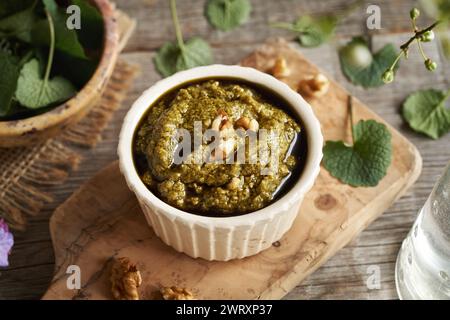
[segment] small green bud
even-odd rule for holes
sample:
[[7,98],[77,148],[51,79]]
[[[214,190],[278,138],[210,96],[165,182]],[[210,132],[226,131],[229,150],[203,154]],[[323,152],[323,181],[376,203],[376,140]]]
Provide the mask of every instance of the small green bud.
[[420,41],[424,42],[428,42],[432,41],[435,37],[435,35],[433,31],[432,30],[428,30],[430,31],[427,31],[423,34],[420,36]]
[[434,71],[437,67],[437,63],[431,60],[432,59],[426,59],[424,63],[427,70],[432,71]]
[[382,78],[383,82],[386,84],[391,83],[394,79],[394,71],[392,69],[388,69],[383,73]]
[[412,10],[411,8],[410,15],[411,19],[415,20],[416,19],[420,16],[420,12],[419,9],[415,8],[413,8]]

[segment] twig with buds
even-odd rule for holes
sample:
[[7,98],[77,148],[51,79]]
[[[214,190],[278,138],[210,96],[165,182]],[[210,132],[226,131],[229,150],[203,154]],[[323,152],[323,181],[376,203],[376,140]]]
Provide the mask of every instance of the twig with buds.
[[391,83],[394,79],[394,69],[397,64],[403,55],[407,60],[408,56],[408,51],[411,44],[415,41],[417,42],[419,50],[424,60],[424,64],[427,70],[434,71],[437,67],[437,63],[428,58],[424,51],[422,46],[422,42],[429,42],[433,40],[435,36],[433,30],[441,21],[436,21],[428,27],[423,29],[419,29],[416,24],[416,19],[420,16],[420,12],[418,8],[413,8],[410,12],[410,16],[412,23],[414,34],[409,40],[400,46],[401,51],[400,52],[390,67],[384,72],[382,76],[382,80],[386,83]]

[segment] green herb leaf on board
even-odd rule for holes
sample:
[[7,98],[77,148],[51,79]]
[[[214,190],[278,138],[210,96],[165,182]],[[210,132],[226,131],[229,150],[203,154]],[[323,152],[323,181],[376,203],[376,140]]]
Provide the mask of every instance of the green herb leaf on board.
[[285,22],[271,24],[273,27],[288,30],[296,33],[298,41],[302,47],[318,47],[327,41],[334,33],[338,20],[337,16],[330,15],[314,17],[307,15],[299,17],[294,23],[283,23]]
[[450,131],[450,109],[445,106],[447,100],[450,94],[450,89],[448,92],[432,89],[420,90],[410,95],[406,100],[403,105],[402,113],[404,118],[411,128],[432,138],[437,139]]
[[247,21],[249,17],[252,8],[250,2],[247,0],[208,0],[206,7],[206,15],[210,24],[219,29],[224,31],[228,31],[233,29],[241,25]]
[[[387,44],[380,50],[373,55],[371,61],[366,65],[360,63],[366,58],[361,57],[364,51],[363,47],[368,49],[367,42],[359,36],[351,40],[347,45],[340,49],[339,54],[341,67],[344,74],[353,84],[360,85],[365,88],[378,87],[384,84],[382,76],[386,69],[390,67],[397,56],[396,48],[391,44]],[[397,63],[393,72],[400,66]]]
[[354,142],[353,146],[346,145],[343,141],[327,141],[323,149],[323,164],[330,174],[344,183],[356,187],[360,186],[365,187],[376,186],[379,182],[386,174],[391,161],[392,154],[391,135],[386,126],[373,120],[362,120],[353,126],[353,138]]
[[166,77],[180,71],[199,66],[211,64],[213,60],[211,50],[207,42],[197,37],[193,37],[185,43],[182,49],[178,44],[169,42],[164,44],[158,52],[154,59],[155,65],[157,69],[162,75]]
[[295,22],[293,27],[299,33],[298,40],[301,45],[305,47],[318,47],[329,39],[333,34],[337,24],[338,19],[334,16],[323,16],[314,18],[306,15],[301,17]]
[[188,69],[199,66],[211,64],[213,60],[211,50],[209,44],[199,37],[194,37],[185,42],[184,42],[177,14],[176,5],[176,0],[170,0],[170,5],[173,23],[177,41],[176,43],[168,42],[161,47],[154,58],[154,63],[157,70],[162,76],[167,77],[179,71]]

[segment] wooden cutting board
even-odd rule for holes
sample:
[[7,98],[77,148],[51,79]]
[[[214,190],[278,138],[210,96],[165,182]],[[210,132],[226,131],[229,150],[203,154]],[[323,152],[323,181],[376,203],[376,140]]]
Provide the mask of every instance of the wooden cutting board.
[[[387,125],[392,133],[393,159],[387,175],[375,188],[355,188],[339,183],[323,167],[314,187],[306,196],[293,227],[282,239],[267,250],[253,257],[227,262],[210,262],[200,259],[194,259],[177,252],[160,241],[148,226],[135,198],[126,185],[116,161],[100,172],[83,186],[55,211],[49,223],[54,246],[56,261],[55,277],[43,299],[111,299],[109,276],[110,261],[114,257],[125,256],[136,262],[142,274],[143,284],[140,288],[141,299],[151,299],[161,286],[177,286],[189,288],[198,299],[279,299],[349,242],[390,206],[419,176],[421,169],[421,158],[416,148],[393,128]],[[327,96],[309,101],[319,119],[326,140],[350,139],[347,104],[348,92],[333,81]],[[319,70],[283,40],[274,40],[266,44],[241,63],[262,70],[268,70],[279,55],[285,57],[292,72],[286,82],[294,87],[302,77],[314,74]],[[82,288],[78,290],[68,290],[66,284],[68,266],[74,264],[80,266]],[[361,119],[374,119],[385,122],[359,101],[354,99],[354,121]]]

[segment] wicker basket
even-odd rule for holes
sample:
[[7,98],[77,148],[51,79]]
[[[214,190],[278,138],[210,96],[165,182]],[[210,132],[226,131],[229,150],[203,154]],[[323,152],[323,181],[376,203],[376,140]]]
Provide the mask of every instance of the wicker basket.
[[103,53],[96,71],[87,84],[74,97],[58,107],[40,115],[24,119],[11,121],[0,121],[0,147],[12,147],[32,145],[52,137],[56,135],[67,127],[81,120],[99,100],[114,69],[120,49],[119,42],[119,32],[116,13],[114,6],[107,0],[90,0],[100,11],[104,19],[104,27],[105,31]]

